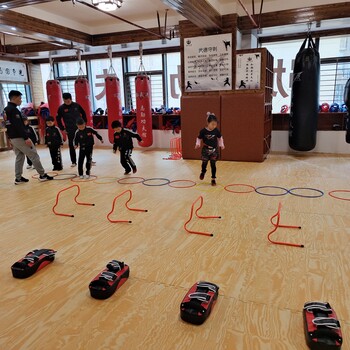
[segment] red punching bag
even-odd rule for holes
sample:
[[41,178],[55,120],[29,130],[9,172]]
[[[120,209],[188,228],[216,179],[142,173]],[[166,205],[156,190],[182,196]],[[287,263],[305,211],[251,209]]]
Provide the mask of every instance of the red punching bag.
[[[56,122],[56,120],[57,114],[59,106],[63,103],[62,98],[62,92],[60,82],[57,80],[48,80],[46,83],[46,89],[48,101],[48,106],[50,113],[50,115],[54,117]],[[45,120],[41,120],[41,123],[39,123],[40,132],[41,132],[43,136],[45,133],[46,124]],[[45,105],[41,106],[42,107],[46,107]],[[40,110],[40,106],[39,109]]]
[[78,77],[75,81],[75,86],[76,102],[81,105],[81,106],[84,110],[86,114],[87,120],[87,125],[92,127],[93,125],[93,115],[90,97],[91,96],[90,89],[89,81],[86,78],[82,77]]
[[136,110],[137,126],[137,130],[143,141],[138,144],[143,147],[148,147],[153,144],[152,125],[152,120],[151,97],[151,88],[150,79],[147,75],[143,74],[139,74],[135,79],[136,100],[136,104],[137,112]]
[[110,144],[114,142],[114,131],[111,126],[112,122],[118,120],[123,124],[122,109],[121,99],[120,92],[120,84],[119,79],[115,76],[109,76],[105,78],[105,82],[106,100],[108,112],[108,132]]

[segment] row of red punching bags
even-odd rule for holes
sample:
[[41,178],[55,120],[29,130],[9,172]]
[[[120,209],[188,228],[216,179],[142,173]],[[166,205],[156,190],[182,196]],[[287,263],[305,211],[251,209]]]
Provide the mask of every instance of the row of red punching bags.
[[[144,74],[140,74],[135,79],[136,101],[136,107],[137,111],[136,116],[138,132],[142,138],[142,142],[139,142],[139,146],[148,147],[153,144],[152,125],[151,90],[150,80],[148,76]],[[109,141],[113,144],[114,136],[114,131],[111,126],[112,121],[118,120],[123,124],[121,97],[120,82],[118,78],[113,75],[105,78],[106,99],[108,112],[108,129]],[[87,125],[92,126],[93,124],[92,118],[93,114],[90,97],[91,96],[90,85],[87,79],[83,77],[78,77],[75,82],[75,86],[76,102],[82,106],[86,113],[87,117]],[[62,92],[59,80],[48,80],[46,86],[49,108],[52,115],[57,116],[58,107],[62,104]]]

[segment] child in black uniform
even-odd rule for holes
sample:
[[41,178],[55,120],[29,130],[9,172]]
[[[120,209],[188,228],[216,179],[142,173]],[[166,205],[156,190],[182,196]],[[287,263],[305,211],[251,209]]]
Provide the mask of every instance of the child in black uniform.
[[137,172],[137,168],[134,162],[131,157],[132,152],[133,148],[133,142],[132,138],[136,138],[140,143],[143,139],[137,134],[128,129],[122,128],[120,121],[113,121],[111,125],[114,131],[114,138],[113,153],[117,153],[116,152],[118,148],[120,151],[120,162],[125,170],[124,176],[130,174],[131,170],[135,173]]
[[46,120],[46,126],[47,124],[45,135],[45,143],[49,148],[53,166],[53,171],[59,171],[63,169],[61,153],[61,147],[63,144],[63,138],[59,128],[54,124],[54,118],[50,115]]
[[207,168],[208,162],[210,161],[212,177],[211,181],[211,185],[214,186],[216,185],[216,162],[218,158],[218,147],[225,149],[224,145],[223,138],[220,132],[217,128],[218,121],[215,115],[209,112],[208,111],[207,123],[207,127],[200,130],[199,135],[196,141],[195,149],[200,148],[201,144],[201,139],[203,142],[203,146],[201,154],[202,162],[202,168],[200,176],[200,180],[204,179]]
[[[34,146],[35,145],[39,143],[39,142],[37,134],[35,130],[30,124],[30,122],[27,116],[23,116],[22,119],[24,123],[25,132],[28,134],[29,140],[30,138]],[[32,169],[32,162],[27,156],[27,169]]]
[[83,179],[84,177],[83,172],[83,168],[85,157],[86,159],[86,179],[90,179],[90,173],[92,162],[92,157],[94,141],[94,134],[103,144],[103,139],[97,132],[97,131],[90,127],[86,126],[86,122],[80,117],[77,121],[77,126],[78,128],[75,133],[74,142],[75,148],[78,148],[78,144],[80,147],[78,162],[78,170],[80,178]]

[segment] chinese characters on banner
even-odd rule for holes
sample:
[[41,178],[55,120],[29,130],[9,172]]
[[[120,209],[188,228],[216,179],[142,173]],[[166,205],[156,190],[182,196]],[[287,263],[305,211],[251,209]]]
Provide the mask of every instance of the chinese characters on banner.
[[0,81],[7,82],[28,83],[28,81],[27,68],[25,63],[20,62],[4,61],[0,60]]
[[146,107],[150,107],[149,104],[150,104],[149,99],[149,93],[147,92],[142,92],[142,91],[136,93],[136,97],[137,101],[141,104],[140,111],[140,119],[139,119],[141,126],[141,131],[139,127],[138,128],[138,132],[139,132],[142,139],[147,139],[148,137],[148,133],[153,131],[152,130],[148,130],[147,125],[148,124],[146,118],[147,117],[146,112],[145,104],[146,102]]
[[141,138],[146,139],[148,136],[148,131],[146,127],[146,118],[145,109],[143,105],[142,104],[140,109],[141,113],[140,115],[141,131]]
[[232,89],[232,39],[232,34],[222,34],[209,36],[184,39],[184,51],[185,73],[185,92],[200,91],[227,90]]
[[253,89],[260,89],[261,71],[261,53],[251,53],[249,54],[238,54],[236,64],[236,90]]

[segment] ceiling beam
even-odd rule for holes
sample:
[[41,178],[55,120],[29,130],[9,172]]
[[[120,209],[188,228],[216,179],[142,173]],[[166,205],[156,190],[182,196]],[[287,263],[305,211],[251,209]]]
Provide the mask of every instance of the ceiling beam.
[[[268,36],[259,38],[259,43],[267,43],[285,41],[290,40],[294,40],[305,39],[306,35],[306,31],[302,32],[289,34]],[[337,29],[326,30],[312,31],[310,32],[313,38],[328,37],[328,36],[349,35],[350,33],[350,27],[345,28]]]
[[[107,33],[95,35],[92,35],[92,46],[114,45],[119,44],[125,44],[135,42],[139,42],[156,40],[156,37],[148,32],[153,32],[158,33],[158,28],[149,28],[147,32],[140,30],[134,30],[126,31],[111,33]],[[174,34],[176,38],[179,35],[178,26],[174,26]]]
[[4,10],[0,10],[0,25],[5,25],[16,28],[24,33],[32,35],[36,33],[45,34],[48,38],[48,42],[56,39],[63,39],[71,41],[78,43],[90,45],[92,40],[90,35],[73,29],[69,28],[36,18],[9,10]]
[[[175,46],[177,47],[172,47],[152,49],[145,49],[143,52],[144,55],[161,54],[165,53],[180,52],[180,46]],[[113,52],[112,55],[113,58],[119,57],[123,57],[138,56],[140,51],[136,50],[129,50],[131,51]],[[83,60],[106,59],[108,58],[107,53],[101,53],[99,54],[87,54],[81,56]],[[73,54],[67,58],[67,56],[63,57],[53,57],[55,63],[61,62],[76,61],[77,57]],[[34,64],[50,63],[48,58],[43,58],[41,59],[33,59],[30,61]]]
[[222,30],[222,19],[220,13],[210,4],[205,0],[185,0],[187,1],[179,0],[162,0],[164,4],[171,8],[175,10],[187,19],[197,26],[202,29],[209,30]]
[[[263,13],[261,15],[261,28],[273,27],[301,23],[317,22],[319,21],[331,19],[345,18],[350,17],[350,8],[349,1],[343,2],[334,4],[306,7],[295,9]],[[244,16],[238,18],[238,29],[243,32],[255,29],[248,16]]]
[[0,0],[0,8],[13,9],[20,7],[28,6],[31,5],[35,5],[53,1],[54,0]]
[[59,47],[58,45],[47,43],[30,43],[32,44],[14,45],[6,45],[4,50],[8,53],[13,54],[27,54],[37,52],[41,52],[58,50],[67,49],[64,47]]

